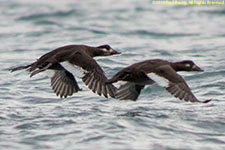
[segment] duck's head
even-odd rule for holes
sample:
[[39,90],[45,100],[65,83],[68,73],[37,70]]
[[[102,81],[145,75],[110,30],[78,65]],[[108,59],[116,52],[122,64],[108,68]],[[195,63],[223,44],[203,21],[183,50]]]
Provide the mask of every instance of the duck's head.
[[108,45],[107,44],[105,45],[101,45],[97,47],[95,48],[97,48],[94,53],[94,56],[108,56],[117,54],[121,54],[121,53],[112,48]]
[[186,60],[184,61],[172,63],[174,64],[172,65],[175,70],[178,71],[194,71],[201,72],[205,71],[203,70],[192,61],[190,60]]

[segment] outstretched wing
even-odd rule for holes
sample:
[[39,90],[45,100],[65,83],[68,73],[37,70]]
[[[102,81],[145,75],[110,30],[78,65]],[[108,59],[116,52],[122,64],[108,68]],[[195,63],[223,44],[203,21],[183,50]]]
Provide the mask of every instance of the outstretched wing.
[[168,65],[164,65],[166,66],[159,67],[157,71],[153,73],[148,73],[148,77],[152,79],[154,81],[160,86],[164,87],[167,91],[177,98],[178,98],[181,100],[183,100],[193,102],[207,103],[208,102],[212,100],[199,101],[194,95],[191,91],[189,87],[183,78],[174,70]]
[[72,94],[81,90],[78,85],[76,80],[75,79],[72,74],[65,70],[56,70],[55,69],[54,74],[51,78],[51,86],[53,90],[56,94],[57,96],[59,95],[60,97],[64,97],[66,98],[67,96],[71,96]]
[[117,98],[121,100],[131,100],[136,101],[138,97],[139,96],[141,91],[144,87],[144,85],[140,85],[130,82],[126,82],[125,84],[121,85],[118,89],[116,93],[116,98]]
[[77,52],[73,54],[65,61],[60,63],[62,66],[74,76],[82,78],[83,82],[95,93],[97,92],[98,95],[103,95],[106,97],[108,97],[108,95],[114,98],[115,97],[116,87],[111,84],[105,84],[106,80],[107,82],[107,78],[104,73],[104,72],[94,59],[88,55],[84,53],[80,52]]

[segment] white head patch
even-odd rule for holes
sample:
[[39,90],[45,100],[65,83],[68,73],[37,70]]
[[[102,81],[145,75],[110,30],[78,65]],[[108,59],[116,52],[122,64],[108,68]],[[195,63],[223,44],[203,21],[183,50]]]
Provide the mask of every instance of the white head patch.
[[190,66],[190,64],[184,64],[186,65],[184,66],[189,68]]
[[110,50],[112,49],[108,50],[105,48],[101,48],[102,51],[107,52],[112,51]]
[[115,51],[111,48],[110,49],[102,48],[101,50],[105,52],[113,53],[111,52]]
[[109,51],[109,52],[113,52],[114,51],[111,47]]

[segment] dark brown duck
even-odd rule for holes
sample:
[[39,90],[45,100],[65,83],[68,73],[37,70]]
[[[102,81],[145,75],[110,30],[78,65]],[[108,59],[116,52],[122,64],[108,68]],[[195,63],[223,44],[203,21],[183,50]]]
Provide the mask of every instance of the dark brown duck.
[[138,96],[139,96],[141,91],[146,85],[155,83],[164,88],[171,94],[177,98],[187,101],[195,102],[207,103],[212,100],[199,101],[194,95],[185,81],[177,72],[184,71],[188,72],[195,71],[199,72],[203,70],[198,67],[195,63],[189,60],[182,61],[178,62],[169,62],[165,60],[157,59],[151,59],[153,60],[148,60],[136,63],[127,67],[123,69],[117,73],[110,79],[105,83],[110,84],[119,81],[125,81],[127,82],[119,87],[116,93],[116,98],[123,100],[137,100]]
[[121,54],[113,49],[108,45],[103,45],[96,47],[89,46],[83,45],[69,45],[60,47],[49,52],[40,57],[37,61],[25,66],[21,66],[11,69],[12,72],[17,70],[26,69],[32,74],[30,74],[31,78],[34,75],[44,71],[52,71],[51,80],[51,86],[56,95],[61,97],[65,97],[70,96],[75,93],[81,90],[77,84],[76,77],[81,78],[86,85],[95,93],[97,92],[98,95],[103,95],[106,97],[110,96],[115,98],[115,94],[116,88],[111,84],[104,84],[107,80],[106,76],[105,76],[104,72],[98,64],[93,58],[97,56],[108,56],[116,54]]

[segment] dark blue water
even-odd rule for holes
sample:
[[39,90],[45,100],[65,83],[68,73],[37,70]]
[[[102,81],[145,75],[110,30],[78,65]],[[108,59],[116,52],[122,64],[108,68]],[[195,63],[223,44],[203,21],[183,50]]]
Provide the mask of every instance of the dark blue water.
[[[225,145],[225,28],[225,6],[203,6],[153,5],[147,0],[114,1],[116,0],[55,1],[1,0],[0,9],[0,115],[0,149],[59,149],[70,149],[84,150],[88,149],[131,150],[144,149],[167,150],[225,150]],[[147,59],[159,58],[174,61],[190,59],[200,66],[206,72],[198,73],[181,73],[197,97],[201,100],[212,98],[212,102],[205,104],[189,103],[177,100],[160,87],[153,85],[146,88],[136,102],[130,101],[121,101],[111,98],[107,99],[93,94],[80,80],[79,83],[84,90],[66,99],[59,99],[50,88],[49,80],[45,73],[29,78],[28,72],[22,71],[11,73],[7,70],[15,66],[27,64],[33,61],[48,51],[67,44],[84,44],[96,46],[103,44],[109,44],[114,48],[118,49],[124,54],[105,58],[97,58],[97,60],[109,77],[124,67],[133,63]]]

